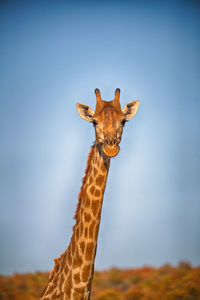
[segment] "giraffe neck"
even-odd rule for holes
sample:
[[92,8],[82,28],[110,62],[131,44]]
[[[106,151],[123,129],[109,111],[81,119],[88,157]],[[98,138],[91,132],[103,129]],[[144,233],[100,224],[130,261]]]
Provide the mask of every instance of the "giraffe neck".
[[73,229],[73,234],[69,246],[61,256],[60,258],[56,259],[54,269],[51,271],[49,281],[42,295],[41,300],[59,299],[68,300],[88,300],[90,297],[91,286],[92,282],[98,235],[103,197],[110,163],[110,159],[103,154],[100,148],[96,143],[92,148],[88,158],[88,161],[85,175],[79,196],[79,201],[75,215],[76,223]]

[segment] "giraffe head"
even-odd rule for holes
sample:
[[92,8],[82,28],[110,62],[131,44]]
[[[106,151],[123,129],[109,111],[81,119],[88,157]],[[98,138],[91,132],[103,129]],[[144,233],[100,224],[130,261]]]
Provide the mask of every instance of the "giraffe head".
[[125,105],[122,110],[119,100],[120,94],[120,89],[116,89],[115,94],[114,100],[109,101],[105,101],[101,99],[101,95],[99,89],[95,89],[96,99],[97,99],[95,112],[87,105],[78,103],[76,104],[78,112],[81,118],[85,120],[93,123],[95,130],[96,139],[96,143],[99,144],[104,154],[109,157],[112,157],[117,155],[120,149],[119,144],[121,140],[124,124],[135,115],[138,109],[139,104],[139,100],[133,101]]

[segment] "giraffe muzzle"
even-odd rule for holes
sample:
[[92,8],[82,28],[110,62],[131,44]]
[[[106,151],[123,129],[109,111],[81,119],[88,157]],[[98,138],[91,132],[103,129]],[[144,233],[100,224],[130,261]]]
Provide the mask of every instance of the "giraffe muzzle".
[[117,155],[120,149],[119,144],[119,143],[116,138],[111,139],[107,138],[104,141],[103,146],[102,144],[102,149],[105,155],[109,157],[113,157]]

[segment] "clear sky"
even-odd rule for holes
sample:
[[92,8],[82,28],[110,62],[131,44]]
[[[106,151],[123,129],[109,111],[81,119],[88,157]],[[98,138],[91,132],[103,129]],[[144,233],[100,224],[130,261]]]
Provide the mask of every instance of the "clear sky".
[[126,124],[119,155],[112,160],[104,199],[95,268],[100,269],[112,267],[139,267],[147,264],[157,266],[167,263],[176,264],[181,260],[186,260],[195,265],[200,265],[200,140],[199,136],[200,120],[199,115],[200,101],[200,5],[198,1],[53,1],[9,1],[0,2],[0,125],[1,129],[0,166],[1,203],[0,216],[0,273],[7,274],[39,270],[50,270],[53,266],[53,258],[59,256],[67,246],[70,239],[74,222],[73,217],[89,150],[94,140],[94,131],[91,125],[81,119],[76,112],[75,103],[80,102],[95,107],[94,88],[100,88],[103,100],[112,100],[116,88],[121,88],[121,105],[136,99],[140,99],[140,108],[135,118]]

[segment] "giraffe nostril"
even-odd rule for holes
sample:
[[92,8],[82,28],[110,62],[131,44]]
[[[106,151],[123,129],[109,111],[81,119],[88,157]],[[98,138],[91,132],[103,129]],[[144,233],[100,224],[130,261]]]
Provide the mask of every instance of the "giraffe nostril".
[[112,139],[107,139],[109,138],[105,139],[105,144],[108,145],[112,146],[115,145],[116,147],[117,143],[117,139],[116,138]]

